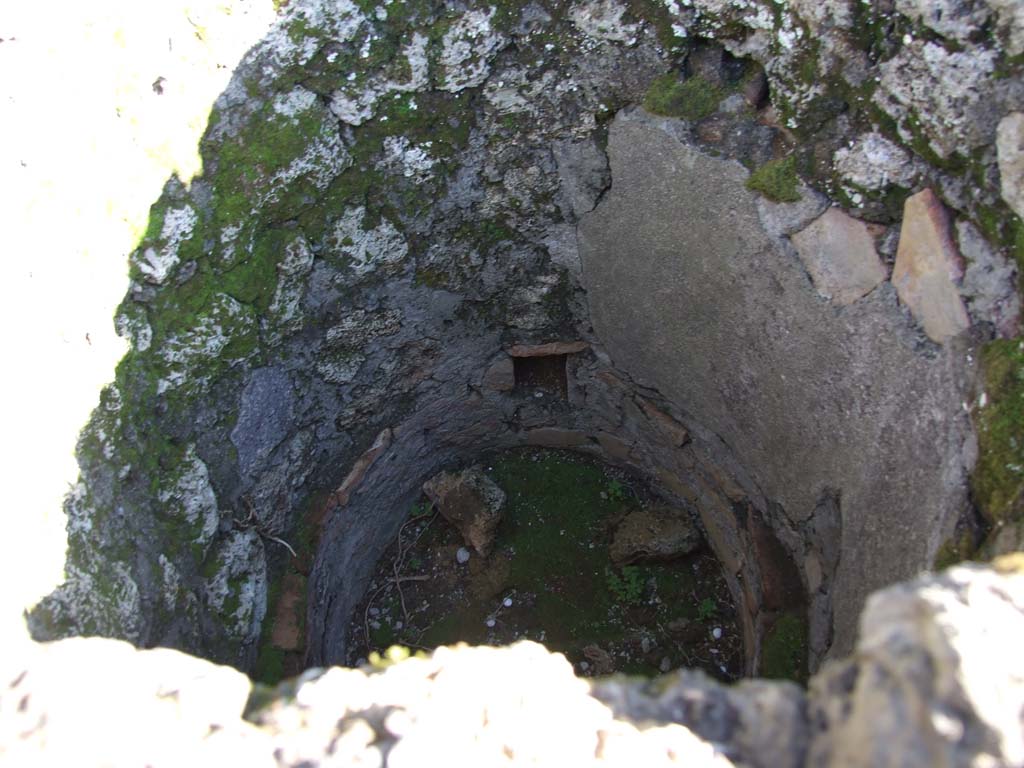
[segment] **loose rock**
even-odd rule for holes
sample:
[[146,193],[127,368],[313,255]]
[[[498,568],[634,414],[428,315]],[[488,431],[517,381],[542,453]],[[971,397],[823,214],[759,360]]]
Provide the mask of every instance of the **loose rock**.
[[664,505],[658,505],[629,512],[616,529],[610,549],[611,559],[618,564],[630,563],[639,560],[666,560],[681,556],[693,551],[701,544],[701,534],[684,510],[672,508]]
[[438,508],[442,516],[458,528],[466,543],[482,556],[486,557],[492,549],[497,528],[502,516],[506,500],[505,493],[486,475],[481,467],[473,466],[459,473],[442,472],[423,485],[424,492]]
[[819,294],[841,306],[850,304],[868,293],[886,278],[886,270],[876,253],[873,240],[864,223],[849,216],[837,208],[830,208],[805,229],[793,235],[792,242],[809,273]]
[[969,327],[969,319],[954,282],[962,277],[962,260],[950,236],[948,215],[942,203],[929,188],[907,199],[892,281],[902,302],[907,305],[926,333],[934,342],[942,343]]

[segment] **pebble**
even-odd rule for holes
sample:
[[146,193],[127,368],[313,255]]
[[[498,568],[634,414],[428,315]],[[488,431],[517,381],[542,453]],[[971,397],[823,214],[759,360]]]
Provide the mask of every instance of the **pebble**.
[[459,564],[464,564],[468,562],[470,558],[470,553],[468,549],[464,547],[462,547],[457,550],[456,555],[456,559]]
[[722,630],[719,626],[712,629],[712,635],[715,640],[722,638]]

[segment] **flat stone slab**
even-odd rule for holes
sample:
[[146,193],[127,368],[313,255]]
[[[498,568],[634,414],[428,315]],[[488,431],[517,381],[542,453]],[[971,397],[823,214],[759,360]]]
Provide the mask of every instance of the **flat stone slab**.
[[[593,212],[580,217],[580,254],[595,336],[618,370],[656,391],[727,445],[755,486],[793,522],[805,523],[815,516],[823,489],[835,489],[842,500],[842,544],[833,589],[834,653],[846,651],[856,634],[857,615],[870,589],[916,574],[934,555],[934,531],[955,520],[966,501],[965,443],[970,424],[963,413],[965,356],[958,341],[923,355],[887,281],[841,310],[815,295],[802,264],[762,223],[755,194],[744,187],[749,173],[738,163],[714,157],[688,142],[672,121],[656,119],[638,109],[621,111],[609,128],[608,150],[613,182]],[[703,493],[694,500],[706,528],[721,525],[719,542],[729,541],[733,501]],[[658,481],[688,499],[686,486],[666,471]],[[724,560],[731,556],[724,543],[715,552]]]
[[819,294],[841,306],[848,305],[867,294],[886,279],[887,272],[876,252],[873,239],[864,223],[849,216],[837,208],[829,208],[806,228],[792,235],[792,241]]
[[928,188],[907,199],[892,280],[900,299],[909,309],[930,339],[940,344],[968,328],[970,321],[955,282],[963,277],[962,259],[951,237],[948,213],[938,197]]

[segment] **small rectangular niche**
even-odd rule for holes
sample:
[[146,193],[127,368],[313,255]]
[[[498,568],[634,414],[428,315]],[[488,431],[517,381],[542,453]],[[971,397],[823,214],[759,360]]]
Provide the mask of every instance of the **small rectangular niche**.
[[521,391],[540,391],[566,399],[568,398],[568,388],[566,362],[568,355],[564,354],[538,356],[513,358],[515,389]]

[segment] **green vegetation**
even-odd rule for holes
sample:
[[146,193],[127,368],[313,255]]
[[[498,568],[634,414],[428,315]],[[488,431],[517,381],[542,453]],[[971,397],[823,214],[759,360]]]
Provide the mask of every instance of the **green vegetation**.
[[763,639],[760,675],[765,678],[786,679],[803,684],[807,678],[807,623],[804,617],[795,613],[786,613],[779,617]]
[[621,603],[630,604],[636,604],[640,602],[642,597],[645,581],[642,570],[635,566],[623,566],[619,575],[610,568],[606,569],[606,581],[609,592]]
[[697,610],[697,614],[700,621],[708,621],[716,615],[717,611],[717,606],[713,598],[704,597],[698,605]]
[[617,479],[614,478],[609,481],[606,491],[608,498],[617,502],[625,500],[625,489],[622,483]]
[[982,349],[981,358],[985,379],[985,395],[988,401],[984,407],[974,411],[979,443],[979,458],[971,482],[975,502],[984,518],[991,523],[999,523],[1020,518],[1024,512],[1024,342],[1017,339],[992,341]]
[[797,190],[798,182],[794,156],[769,161],[753,172],[746,182],[747,188],[759,192],[769,199],[776,202],[796,202],[800,200],[800,196]]
[[974,541],[967,531],[961,534],[956,534],[942,544],[936,554],[933,563],[933,570],[940,571],[964,561],[970,559],[975,552]]
[[[372,647],[382,648],[391,643],[413,642],[428,647],[462,641],[472,643],[503,643],[526,637],[541,641],[577,662],[585,660],[583,649],[593,643],[614,656],[616,672],[656,675],[662,658],[669,656],[678,664],[698,664],[697,658],[710,656],[703,644],[712,642],[707,605],[702,614],[700,596],[710,605],[717,625],[729,628],[734,622],[728,589],[721,577],[720,566],[711,556],[701,555],[665,563],[631,564],[618,569],[609,563],[608,540],[615,522],[637,499],[613,500],[606,491],[614,478],[597,462],[561,451],[528,449],[506,452],[488,461],[488,473],[508,496],[494,552],[485,560],[473,560],[459,572],[463,591],[453,591],[449,583],[439,594],[437,569],[453,562],[454,547],[463,543],[456,532],[442,524],[427,531],[416,551],[436,578],[404,586],[407,605],[426,601],[432,608],[420,626],[406,627],[393,635],[379,637],[371,625]],[[705,665],[710,674],[722,676],[719,664],[727,664],[733,675],[739,664],[739,631],[726,629],[730,641],[716,640],[720,655]],[[642,628],[657,644],[649,653],[641,650],[638,633]],[[401,609],[377,600],[381,615],[402,616]],[[355,627],[357,642],[364,630]],[[502,603],[502,595],[510,596],[509,604]]]
[[679,117],[689,120],[700,120],[713,114],[724,95],[722,89],[716,87],[700,76],[694,76],[682,81],[674,72],[658,77],[649,87],[644,100],[644,107],[653,114],[672,117]]

